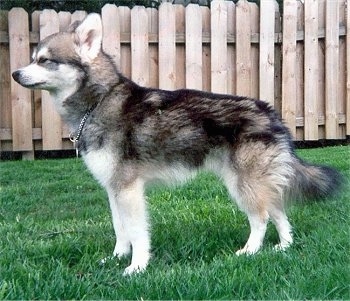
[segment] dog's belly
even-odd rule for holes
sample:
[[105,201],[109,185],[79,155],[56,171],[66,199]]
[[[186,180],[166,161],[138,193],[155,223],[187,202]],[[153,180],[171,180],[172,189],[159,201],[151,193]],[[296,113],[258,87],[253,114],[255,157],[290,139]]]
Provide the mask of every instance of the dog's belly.
[[196,176],[198,169],[186,167],[180,163],[175,163],[167,165],[163,164],[150,166],[149,165],[143,168],[142,176],[145,182],[160,182],[169,185],[176,185],[181,184],[192,178]]

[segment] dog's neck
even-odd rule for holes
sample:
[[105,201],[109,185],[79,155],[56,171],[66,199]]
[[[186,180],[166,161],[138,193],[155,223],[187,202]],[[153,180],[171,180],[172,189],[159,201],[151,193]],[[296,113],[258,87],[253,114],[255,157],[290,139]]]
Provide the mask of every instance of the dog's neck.
[[[57,109],[62,118],[68,125],[71,131],[75,131],[79,125],[84,115],[89,111],[91,107],[95,106],[109,93],[109,89],[119,84],[125,80],[125,78],[119,74],[113,62],[109,56],[101,52],[94,63],[86,67],[85,73],[80,82],[75,85],[61,91],[57,92],[54,91],[50,93],[54,100]],[[99,66],[105,66],[104,70],[100,70]]]

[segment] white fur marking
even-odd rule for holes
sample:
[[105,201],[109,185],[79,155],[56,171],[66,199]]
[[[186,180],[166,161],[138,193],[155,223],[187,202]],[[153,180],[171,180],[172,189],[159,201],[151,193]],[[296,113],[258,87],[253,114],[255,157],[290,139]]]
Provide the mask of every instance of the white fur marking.
[[100,183],[102,186],[106,187],[106,186],[113,175],[115,167],[114,159],[109,149],[103,149],[95,151],[91,151],[84,155],[83,157],[86,164],[94,176]]
[[102,39],[102,24],[101,19],[99,15],[95,13],[96,14],[89,14],[84,20],[78,27],[75,32],[77,36],[78,40],[78,44],[74,49],[81,58],[83,62],[90,62],[96,58],[101,49]]
[[175,164],[167,166],[159,166],[153,167],[145,166],[143,174],[145,181],[160,181],[164,183],[170,185],[174,185],[183,183],[192,178],[197,174],[197,170],[188,168],[180,164]]
[[249,238],[244,247],[236,252],[236,255],[240,255],[245,254],[250,255],[254,254],[259,251],[260,247],[261,248],[266,231],[268,219],[267,218],[263,220],[261,217],[254,215],[249,215],[249,212],[248,215],[251,231]]
[[[36,54],[36,58],[37,62],[40,58],[44,57],[42,58],[49,58],[49,56],[50,56],[47,48],[45,47],[41,48]],[[33,59],[35,59],[34,57]]]

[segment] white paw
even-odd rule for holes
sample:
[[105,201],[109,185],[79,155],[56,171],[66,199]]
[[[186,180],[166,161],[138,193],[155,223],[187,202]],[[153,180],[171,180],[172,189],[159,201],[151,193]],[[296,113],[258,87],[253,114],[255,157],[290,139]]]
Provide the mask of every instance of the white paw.
[[258,252],[260,248],[258,247],[252,248],[248,246],[245,246],[245,247],[235,252],[235,253],[237,256],[244,255],[248,255],[246,256],[252,255]]
[[145,271],[147,265],[146,264],[141,266],[139,265],[134,265],[132,264],[126,268],[123,273],[123,276],[129,276],[135,274],[141,273],[141,272]]
[[119,258],[119,259],[130,254],[131,250],[130,243],[123,243],[117,242],[115,248],[113,252],[113,256],[115,256]]
[[284,251],[292,244],[290,243],[278,243],[280,244],[276,244],[273,249],[273,250],[277,252]]

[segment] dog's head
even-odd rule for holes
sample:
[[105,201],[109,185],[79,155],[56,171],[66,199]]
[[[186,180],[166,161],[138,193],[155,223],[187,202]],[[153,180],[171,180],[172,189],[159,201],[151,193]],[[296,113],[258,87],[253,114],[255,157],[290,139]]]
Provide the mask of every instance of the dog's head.
[[102,23],[99,14],[90,14],[79,24],[74,24],[66,33],[57,33],[47,37],[40,42],[33,54],[33,60],[31,64],[12,73],[13,79],[23,86],[27,88],[47,90],[53,93],[59,93],[63,91],[68,91],[71,95],[78,89],[79,85],[86,75],[86,67],[93,62],[101,51],[102,35]]

